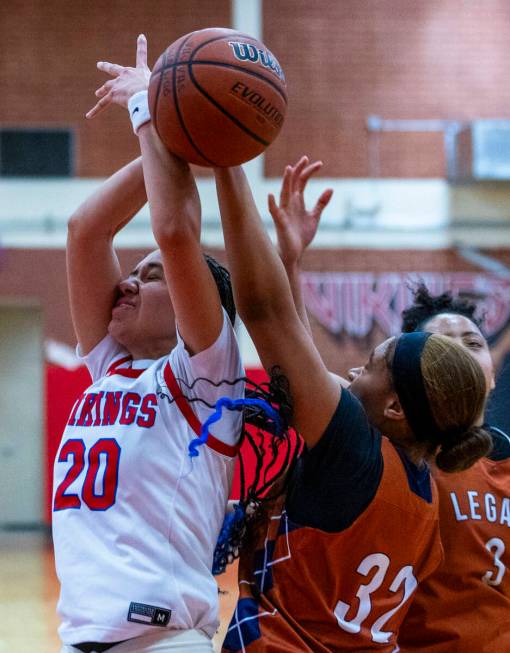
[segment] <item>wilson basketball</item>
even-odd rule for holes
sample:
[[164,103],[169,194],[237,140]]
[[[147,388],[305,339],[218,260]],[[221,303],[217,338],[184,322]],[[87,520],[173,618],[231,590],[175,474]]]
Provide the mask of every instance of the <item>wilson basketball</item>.
[[251,159],[263,152],[274,140],[280,131],[284,120],[287,102],[285,78],[282,69],[273,54],[257,39],[234,30],[222,28],[211,28],[189,33],[171,44],[159,58],[152,72],[149,89],[149,106],[153,123],[161,139],[168,149],[189,162],[208,167],[228,167],[238,165]]

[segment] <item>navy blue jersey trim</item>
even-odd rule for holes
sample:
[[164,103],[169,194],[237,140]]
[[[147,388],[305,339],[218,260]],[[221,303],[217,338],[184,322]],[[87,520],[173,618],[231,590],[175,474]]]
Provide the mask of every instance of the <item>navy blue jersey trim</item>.
[[411,491],[428,503],[432,503],[432,491],[430,471],[429,467],[425,464],[424,468],[419,468],[413,463],[409,459],[401,448],[394,446],[403,464]]

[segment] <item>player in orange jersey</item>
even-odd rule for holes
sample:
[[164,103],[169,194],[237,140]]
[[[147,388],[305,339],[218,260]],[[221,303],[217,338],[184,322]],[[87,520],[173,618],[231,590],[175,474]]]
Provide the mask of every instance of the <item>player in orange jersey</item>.
[[[508,653],[510,646],[510,437],[497,428],[486,426],[493,440],[493,450],[463,474],[448,475],[437,469],[433,470],[440,497],[440,528],[445,557],[441,567],[419,587],[400,632],[399,643],[403,652],[419,651],[423,653],[482,653]],[[488,346],[475,315],[476,305],[447,293],[433,297],[423,285],[416,290],[414,304],[403,313],[403,331],[424,330],[449,336],[470,351],[484,369],[489,388],[493,386],[493,366]]]
[[[447,474],[434,469],[440,496],[440,522],[446,558],[438,571],[420,585],[400,632],[399,642],[403,650],[436,652],[461,650],[470,653],[486,650],[497,653],[510,650],[510,590],[508,572],[509,563],[510,491],[510,437],[499,429],[486,425],[493,441],[493,451],[462,474]],[[484,372],[488,391],[494,387],[493,357],[476,316],[476,306],[471,301],[453,297],[449,292],[433,297],[423,284],[416,289],[414,304],[404,312],[402,331],[424,330],[449,336],[469,351],[479,362]],[[306,210],[303,194],[307,182],[295,166],[283,185],[279,204],[271,199],[270,210],[277,229],[279,248],[295,293],[296,304],[304,313],[304,305],[299,286],[299,261],[305,249],[314,237],[320,216],[316,209]]]
[[[266,368],[278,366],[288,378],[293,401],[293,422],[307,443],[307,450],[287,479],[287,485],[253,526],[240,566],[240,597],[224,646],[224,651],[290,651],[316,653],[332,651],[395,651],[399,627],[416,587],[438,567],[441,557],[437,516],[437,500],[426,462],[429,458],[446,471],[466,469],[489,450],[491,437],[481,428],[471,427],[485,405],[485,380],[480,366],[457,344],[442,336],[423,333],[406,334],[381,344],[347,390],[328,372],[297,312],[286,272],[264,229],[241,168],[215,170],[224,233],[238,307]],[[306,178],[319,164],[298,163],[298,174]]]

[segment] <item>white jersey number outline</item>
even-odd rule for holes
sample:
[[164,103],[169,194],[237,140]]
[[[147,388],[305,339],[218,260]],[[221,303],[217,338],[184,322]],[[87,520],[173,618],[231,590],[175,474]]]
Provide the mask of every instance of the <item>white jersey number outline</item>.
[[[357,569],[358,573],[367,576],[373,569],[377,569],[371,581],[365,585],[361,584],[356,594],[359,601],[359,607],[356,615],[351,621],[344,618],[352,606],[342,601],[338,601],[334,613],[341,628],[347,632],[357,634],[361,631],[362,624],[368,617],[372,609],[371,594],[380,588],[386,576],[390,563],[389,557],[382,553],[375,553],[367,556],[360,564]],[[404,604],[410,597],[415,590],[418,584],[411,565],[406,565],[396,575],[389,588],[391,592],[396,593],[404,584],[404,594],[401,601],[393,608],[382,615],[374,622],[371,628],[371,640],[378,643],[388,643],[393,633],[381,630],[388,621]]]
[[482,581],[488,585],[492,586],[496,586],[500,585],[506,572],[506,568],[501,559],[505,551],[505,547],[504,543],[500,538],[494,537],[489,540],[485,543],[485,547],[491,554],[493,553],[494,557],[493,564],[497,571],[489,570],[482,576]]

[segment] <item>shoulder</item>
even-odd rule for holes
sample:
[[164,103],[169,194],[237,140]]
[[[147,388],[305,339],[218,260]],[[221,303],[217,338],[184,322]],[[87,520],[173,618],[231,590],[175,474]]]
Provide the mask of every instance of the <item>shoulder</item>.
[[224,309],[223,310],[223,323],[222,328],[215,342],[206,349],[195,354],[189,353],[178,331],[177,332],[177,344],[170,355],[170,364],[188,377],[203,377],[215,382],[238,378],[244,374],[241,362],[239,347],[234,329]]
[[111,365],[131,358],[129,352],[116,341],[112,336],[108,334],[89,352],[86,355],[82,356],[78,345],[77,352],[78,357],[86,366],[94,382],[106,375]]
[[510,436],[500,429],[494,426],[488,425],[486,427],[492,437],[493,443],[493,449],[488,457],[492,460],[498,461],[510,458]]
[[[359,399],[355,396],[346,388],[342,388],[341,396],[335,411],[318,444],[329,439],[342,436],[345,432],[350,431],[367,432],[373,437],[377,437],[377,432],[370,424],[365,411]],[[317,445],[312,449],[316,449]]]
[[364,459],[368,450],[377,451],[380,456],[381,435],[370,423],[360,400],[347,389],[343,388],[341,394],[340,399],[328,425],[316,445],[310,449],[310,455],[316,458],[323,457],[328,450],[336,453],[335,457],[351,458],[354,462],[360,456]]
[[347,389],[342,389],[341,396],[334,413],[322,436],[316,444],[305,453],[305,465],[316,470],[325,468],[332,469],[339,466],[344,474],[351,468],[355,476],[368,459],[381,458],[381,435],[369,422],[361,402]]
[[375,496],[380,483],[383,465],[381,449],[381,435],[370,425],[360,401],[344,388],[337,408],[322,436],[315,446],[305,452],[297,464],[290,478],[287,502],[290,517],[295,522],[330,532],[336,532],[346,529],[365,510]]

